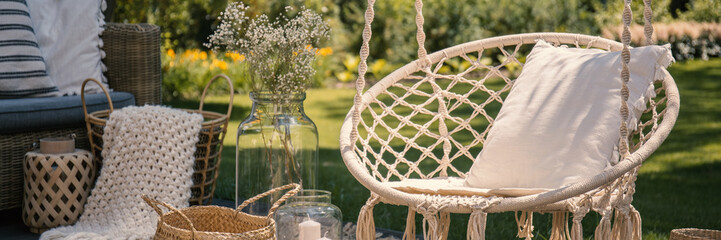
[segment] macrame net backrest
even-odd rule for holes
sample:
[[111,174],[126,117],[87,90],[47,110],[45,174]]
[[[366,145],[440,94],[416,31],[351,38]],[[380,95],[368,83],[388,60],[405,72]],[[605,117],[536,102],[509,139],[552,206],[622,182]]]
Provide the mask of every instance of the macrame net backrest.
[[[630,0],[624,2],[622,44],[605,39],[577,34],[549,33],[512,35],[481,40],[460,45],[429,55],[424,48],[425,36],[423,29],[422,0],[415,1],[419,59],[393,72],[365,92],[367,65],[374,0],[369,0],[360,56],[359,75],[356,85],[355,105],[352,111],[353,127],[351,137],[358,158],[374,178],[382,182],[412,178],[429,178],[441,176],[453,176],[464,177],[481,149],[490,128],[505,98],[522,68],[527,54],[537,38],[556,44],[564,44],[570,47],[599,48],[609,51],[622,51],[622,76],[621,96],[623,100],[619,110],[623,119],[628,119],[629,109],[627,105],[630,54],[629,50],[631,17]],[[656,82],[656,97],[647,103],[647,108],[636,129],[628,129],[625,121],[621,121],[619,146],[623,159],[644,144],[656,130],[665,113],[666,100],[663,83]],[[645,32],[646,44],[652,44],[652,33],[650,0],[644,0]]]

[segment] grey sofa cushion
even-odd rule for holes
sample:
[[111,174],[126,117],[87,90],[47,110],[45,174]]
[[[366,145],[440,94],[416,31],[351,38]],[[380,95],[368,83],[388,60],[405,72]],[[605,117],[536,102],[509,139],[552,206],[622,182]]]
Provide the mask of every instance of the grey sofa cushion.
[[[0,100],[0,133],[11,133],[33,131],[82,126],[84,125],[84,115],[82,109],[81,96],[63,96],[61,97],[35,98],[11,99],[6,99]],[[108,109],[107,100],[103,93],[86,95],[86,101],[89,112]],[[132,94],[125,92],[111,92],[110,95],[116,109],[135,104],[135,100]]]

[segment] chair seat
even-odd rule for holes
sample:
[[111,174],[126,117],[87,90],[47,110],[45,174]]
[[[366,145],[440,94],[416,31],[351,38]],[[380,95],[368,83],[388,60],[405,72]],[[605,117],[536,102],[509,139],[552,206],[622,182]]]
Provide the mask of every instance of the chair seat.
[[488,189],[471,187],[465,186],[465,181],[463,178],[453,177],[437,177],[439,178],[425,179],[407,179],[400,181],[383,182],[383,185],[404,192],[414,194],[427,194],[447,196],[476,196],[489,197],[493,196],[502,197],[518,197],[536,194],[548,191],[553,189],[539,188],[502,188]]
[[[85,121],[82,106],[81,96],[64,96],[60,97],[32,98],[10,99],[5,99],[0,101],[0,134],[13,133],[70,127],[83,126]],[[108,109],[107,98],[103,93],[85,95],[88,112],[92,112],[100,110]],[[130,93],[124,92],[111,92],[110,96],[116,109],[135,104],[134,96]]]

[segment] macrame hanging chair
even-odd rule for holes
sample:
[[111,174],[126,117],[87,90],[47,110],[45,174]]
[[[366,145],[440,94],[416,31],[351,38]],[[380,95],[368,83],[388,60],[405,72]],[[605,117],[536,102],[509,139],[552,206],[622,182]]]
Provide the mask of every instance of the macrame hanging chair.
[[[367,66],[375,0],[368,0],[358,76],[354,103],[343,124],[340,136],[340,147],[345,164],[354,177],[372,193],[359,213],[357,239],[375,239],[373,208],[378,203],[409,206],[404,239],[415,239],[416,230],[415,213],[423,215],[422,233],[426,239],[448,239],[450,213],[471,213],[467,231],[467,239],[485,239],[486,215],[490,213],[515,211],[518,225],[518,237],[531,239],[533,230],[532,220],[533,212],[553,213],[551,239],[583,239],[581,221],[589,211],[599,212],[601,219],[595,231],[595,239],[641,239],[640,215],[631,204],[638,170],[643,161],[655,151],[668,135],[676,121],[679,110],[679,94],[673,79],[668,73],[653,84],[656,96],[648,101],[646,108],[635,129],[628,128],[626,121],[621,121],[619,148],[621,161],[597,174],[565,187],[524,196],[511,197],[416,193],[399,190],[390,186],[387,182],[414,179],[425,181],[435,177],[455,176],[464,179],[470,163],[480,151],[496,116],[484,108],[495,104],[500,106],[514,83],[513,76],[500,71],[512,64],[524,66],[517,55],[523,45],[534,44],[538,38],[557,45],[602,49],[610,52],[621,51],[622,81],[621,114],[625,120],[628,116],[628,91],[630,52],[631,0],[624,0],[622,42],[587,35],[567,33],[531,33],[500,36],[465,43],[430,54],[424,48],[422,0],[415,0],[418,50],[418,59],[396,70],[365,91]],[[454,75],[437,73],[452,58],[470,63],[469,67]],[[650,0],[644,0],[645,35],[647,46],[652,44],[652,33]],[[485,52],[495,52],[505,55],[505,60],[495,65],[480,60]],[[487,126],[479,131],[469,124],[475,117],[487,120]],[[464,76],[474,70],[484,70],[485,76],[480,80],[469,80]],[[485,86],[485,79],[498,78],[501,86]],[[469,95],[482,92],[487,99],[469,101]],[[460,107],[467,107],[472,114],[465,113],[453,116]],[[411,128],[413,134],[401,133],[400,128]],[[459,134],[473,139],[455,139]],[[472,86],[464,88],[456,87],[464,84]],[[392,126],[387,122],[398,122]],[[573,226],[568,228],[569,219]]]

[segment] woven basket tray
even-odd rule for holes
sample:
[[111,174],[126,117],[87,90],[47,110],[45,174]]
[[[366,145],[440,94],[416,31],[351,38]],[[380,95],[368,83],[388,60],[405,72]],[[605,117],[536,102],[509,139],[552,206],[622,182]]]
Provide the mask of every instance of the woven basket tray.
[[675,229],[671,231],[670,240],[721,240],[721,231],[715,230],[698,229],[692,228],[684,228],[682,229]]
[[[196,146],[194,169],[192,177],[193,181],[192,192],[190,200],[190,205],[204,205],[211,204],[219,172],[218,170],[221,160],[221,154],[223,147],[223,141],[227,131],[228,123],[233,104],[234,92],[232,81],[226,75],[220,74],[214,77],[208,82],[203,91],[200,102],[199,109],[181,109],[188,112],[200,114],[205,118],[200,131],[199,140]],[[114,109],[108,91],[95,79],[88,79],[83,82],[81,95],[82,103],[91,150],[96,160],[96,166],[99,171],[102,158],[101,153],[103,147],[102,143],[103,129],[110,114]],[[224,78],[229,86],[230,96],[227,114],[222,114],[203,110],[204,103],[207,91],[212,83],[219,78]],[[87,83],[92,81],[100,85],[105,94],[108,99],[110,109],[88,113],[85,102],[84,90]]]
[[[157,229],[154,239],[158,240],[171,239],[252,239],[275,239],[275,222],[272,217],[276,209],[287,199],[298,193],[300,185],[293,183],[266,192],[249,199],[242,203],[237,209],[215,206],[194,206],[179,210],[163,202],[143,196],[143,199],[159,214]],[[267,216],[258,216],[245,213],[240,211],[247,205],[271,194],[285,189],[291,189],[272,205]],[[171,211],[164,213],[161,207],[166,208]]]

